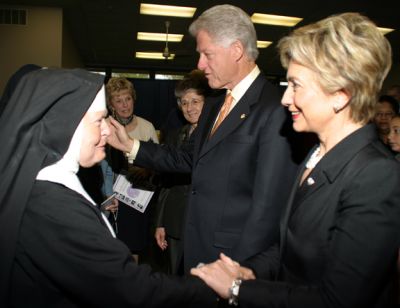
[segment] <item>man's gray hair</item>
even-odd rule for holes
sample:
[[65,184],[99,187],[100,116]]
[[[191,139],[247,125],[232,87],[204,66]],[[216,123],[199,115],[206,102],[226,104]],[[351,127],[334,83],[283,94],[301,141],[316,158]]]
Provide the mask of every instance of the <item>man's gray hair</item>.
[[259,53],[257,47],[257,37],[255,28],[248,14],[241,9],[234,6],[225,4],[212,7],[204,12],[190,25],[189,30],[190,34],[195,37],[201,30],[206,31],[214,42],[222,46],[227,47],[235,41],[237,40],[241,42],[244,47],[246,53],[249,58],[255,61],[257,58]]

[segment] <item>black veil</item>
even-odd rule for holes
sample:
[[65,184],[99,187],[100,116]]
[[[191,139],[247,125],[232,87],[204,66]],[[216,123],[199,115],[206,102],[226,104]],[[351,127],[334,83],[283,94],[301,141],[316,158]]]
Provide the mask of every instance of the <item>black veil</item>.
[[3,92],[3,94],[0,100],[0,117],[6,105],[10,99],[18,83],[22,77],[30,72],[41,69],[41,67],[34,64],[28,64],[23,66],[11,76]]
[[8,292],[9,280],[21,219],[34,182],[39,171],[44,167],[54,163],[62,158],[66,151],[77,126],[99,91],[103,84],[103,76],[78,69],[71,70],[57,69],[42,69],[32,71],[18,79],[10,96],[1,105],[4,109],[0,116],[0,143],[2,148],[0,152],[0,243],[1,251],[0,274],[0,303],[5,303]]

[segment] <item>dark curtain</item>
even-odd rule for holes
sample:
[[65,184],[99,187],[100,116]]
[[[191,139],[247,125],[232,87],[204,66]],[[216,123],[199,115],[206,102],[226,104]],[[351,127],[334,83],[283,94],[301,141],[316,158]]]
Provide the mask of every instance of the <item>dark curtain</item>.
[[163,129],[166,127],[170,128],[175,127],[179,127],[185,122],[181,113],[178,109],[174,92],[175,86],[177,81],[171,80],[156,80],[134,79],[130,79],[133,83],[137,93],[137,100],[135,106],[135,114],[153,123],[156,129]]

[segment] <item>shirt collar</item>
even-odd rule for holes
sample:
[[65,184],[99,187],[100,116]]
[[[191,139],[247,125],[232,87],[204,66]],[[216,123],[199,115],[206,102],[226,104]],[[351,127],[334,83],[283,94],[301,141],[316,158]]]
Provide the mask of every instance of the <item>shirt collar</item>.
[[232,95],[234,99],[234,103],[237,103],[246,92],[253,82],[257,77],[260,73],[260,70],[257,65],[256,65],[250,73],[243,79],[232,89],[231,94]]

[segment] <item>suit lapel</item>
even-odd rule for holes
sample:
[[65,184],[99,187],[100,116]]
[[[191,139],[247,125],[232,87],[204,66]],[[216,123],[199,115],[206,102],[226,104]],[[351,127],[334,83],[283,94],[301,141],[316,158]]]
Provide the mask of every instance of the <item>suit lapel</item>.
[[297,192],[300,181],[305,168],[304,169],[304,165],[299,171],[289,196],[287,203],[287,205],[281,219],[280,226],[280,256],[282,256],[283,249],[286,241],[285,241],[287,230],[287,226],[290,215]]
[[[300,167],[295,181],[288,200],[288,204],[282,217],[280,225],[281,243],[283,234],[284,235],[287,225],[287,223],[295,205],[293,203],[301,198],[305,197],[306,191],[300,188],[307,186],[312,186],[311,183],[315,184],[315,180],[311,177],[312,181],[307,184],[307,178],[301,187],[299,187],[302,176],[306,169],[305,162],[309,159],[311,155],[315,150],[317,146],[314,146],[309,152],[309,153]],[[307,177],[310,178],[311,174]]]
[[222,141],[247,119],[251,110],[251,105],[257,103],[262,89],[265,83],[265,77],[260,73],[243,96],[237,103],[217,129],[212,137],[209,137],[210,132],[213,125],[224,100],[224,96],[215,107],[210,111],[204,132],[206,132],[202,137],[201,145],[199,154],[199,158],[207,153]]
[[[359,129],[348,136],[339,143],[333,148],[322,158],[320,162],[306,179],[299,189],[298,199],[296,200],[296,204],[300,205],[304,200],[308,198],[322,186],[328,182],[333,183],[337,177],[363,147],[367,145],[376,135],[373,125],[367,125],[367,126]],[[293,208],[291,214],[297,209]],[[311,152],[312,153],[314,151],[315,147]]]
[[[362,148],[372,141],[377,139],[376,131],[373,124],[369,124],[348,136],[338,144],[322,158],[317,166],[304,182],[301,187],[298,186],[302,175],[305,169],[305,163],[302,164],[289,198],[288,204],[282,217],[280,227],[280,243],[281,247],[280,252],[281,257],[284,250],[286,234],[287,234],[288,225],[291,215],[303,205],[305,200],[311,196],[327,183],[333,183],[338,176]],[[311,154],[315,148],[310,151]],[[309,157],[304,160],[307,161]]]
[[324,185],[327,180],[322,171],[317,168],[311,172],[311,173],[304,181],[301,186],[296,189],[298,189],[295,201],[290,214],[289,216],[292,215],[303,201],[305,199],[311,196],[314,192],[318,191],[319,188]]
[[[326,183],[326,178],[323,173],[319,170],[315,169],[310,174],[304,181],[301,186],[299,186],[302,176],[305,170],[305,163],[303,163],[298,173],[293,187],[290,194],[286,209],[282,217],[280,225],[280,246],[281,244],[280,254],[281,258],[284,250],[286,241],[285,240],[288,228],[288,223],[290,218],[293,214],[300,206],[304,200],[310,196]],[[310,151],[310,154],[314,152],[315,148]],[[307,161],[310,155],[304,160]]]
[[[207,121],[204,125],[204,129],[201,130],[202,132],[199,148],[200,150],[198,151],[202,151],[201,150],[207,142],[207,139],[210,133],[216,118],[221,107],[224,101],[224,94],[223,96],[221,95],[216,102],[211,102],[211,106],[208,112],[209,113],[204,115],[207,117]],[[205,110],[202,111],[205,112]]]
[[[215,121],[209,124],[207,137],[208,139],[203,145],[201,149],[199,157],[203,156],[217,145],[236,129],[246,118],[250,112],[249,102],[242,98],[238,103],[231,111],[228,115],[220,125],[213,135],[213,136],[209,137],[209,133]],[[215,115],[214,121],[216,117]]]

